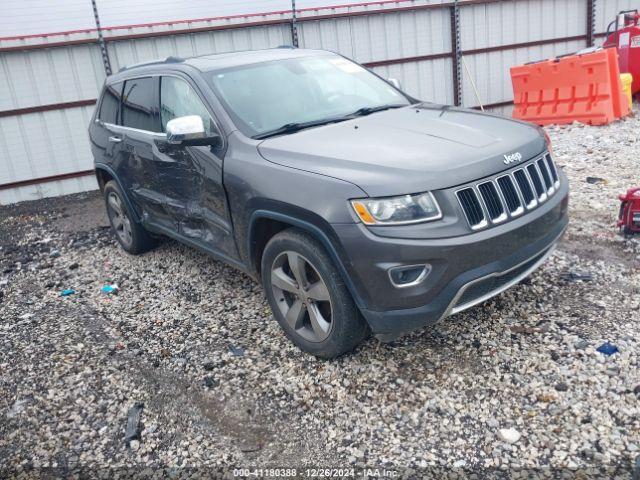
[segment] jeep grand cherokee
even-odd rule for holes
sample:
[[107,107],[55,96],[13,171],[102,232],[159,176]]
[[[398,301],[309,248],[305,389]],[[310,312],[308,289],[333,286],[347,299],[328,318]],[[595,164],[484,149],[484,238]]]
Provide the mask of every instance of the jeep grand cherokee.
[[337,54],[324,51],[282,48],[157,61],[126,68],[107,79],[89,129],[97,176],[116,238],[127,253],[138,254],[152,248],[158,236],[167,236],[204,251],[260,280],[273,313],[286,335],[304,351],[329,359],[352,349],[372,332],[385,341],[483,302],[523,279],[547,258],[567,226],[568,181],[554,163],[548,139],[538,127],[475,111],[418,101],[369,70]]

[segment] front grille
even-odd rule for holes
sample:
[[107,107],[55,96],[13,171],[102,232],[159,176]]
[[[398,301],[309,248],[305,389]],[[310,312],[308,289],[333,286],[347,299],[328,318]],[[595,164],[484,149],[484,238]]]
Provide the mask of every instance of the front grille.
[[540,159],[536,162],[542,175],[547,192],[548,192],[554,188],[552,180],[544,159]]
[[526,169],[531,179],[533,184],[539,200],[542,201],[546,199],[546,195],[545,188],[543,184],[539,172],[534,162],[526,167]]
[[554,183],[555,187],[559,186],[559,179],[556,168],[553,162],[551,155],[547,154],[545,158],[547,163],[547,165],[552,176]]
[[489,218],[494,222],[497,222],[506,219],[505,210],[499,194],[495,185],[493,182],[488,182],[477,185],[482,199],[489,214]]
[[456,194],[468,222],[472,229],[479,229],[505,221],[510,217],[515,217],[545,201],[555,192],[559,185],[559,176],[550,154],[545,155],[532,161],[527,164],[499,177],[482,181],[457,191]]
[[519,189],[522,195],[526,205],[530,208],[537,203],[535,194],[527,175],[524,170],[520,169],[513,172],[513,175],[517,183]]
[[516,215],[523,212],[522,202],[511,177],[512,176],[507,175],[507,176],[500,177],[496,180],[503,194],[505,202],[509,211],[512,215]]
[[457,192],[458,197],[462,206],[468,221],[472,228],[479,228],[482,226],[486,225],[486,222],[482,207],[480,204],[475,192],[472,188],[467,188]]

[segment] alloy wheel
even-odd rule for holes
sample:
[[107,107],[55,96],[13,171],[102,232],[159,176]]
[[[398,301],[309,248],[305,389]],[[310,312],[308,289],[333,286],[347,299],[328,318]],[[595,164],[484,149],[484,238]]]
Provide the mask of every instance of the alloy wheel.
[[132,229],[130,220],[125,210],[118,195],[114,192],[110,192],[107,198],[107,203],[109,212],[109,216],[116,234],[123,244],[128,246],[132,244]]
[[329,336],[333,327],[333,311],[329,291],[326,284],[316,269],[307,258],[294,251],[284,251],[276,257],[271,268],[271,287],[279,309],[288,324],[294,331],[309,342],[321,342]]

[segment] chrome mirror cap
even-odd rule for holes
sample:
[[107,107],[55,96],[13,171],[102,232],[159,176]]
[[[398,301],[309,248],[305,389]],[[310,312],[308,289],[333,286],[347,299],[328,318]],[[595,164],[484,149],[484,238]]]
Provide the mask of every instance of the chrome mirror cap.
[[167,141],[172,144],[178,145],[186,141],[205,138],[205,132],[203,120],[199,115],[190,115],[172,119],[167,123],[166,128]]

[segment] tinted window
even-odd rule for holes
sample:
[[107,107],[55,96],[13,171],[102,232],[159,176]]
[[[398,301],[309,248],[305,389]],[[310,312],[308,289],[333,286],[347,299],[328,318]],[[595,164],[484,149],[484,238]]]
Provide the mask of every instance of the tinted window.
[[122,92],[123,82],[119,82],[107,86],[104,91],[98,118],[102,121],[107,123],[116,124],[117,114]]
[[123,126],[155,132],[159,132],[159,127],[157,119],[157,107],[155,86],[156,78],[147,77],[139,79],[127,80],[125,83],[123,96],[121,117]]
[[185,81],[175,77],[162,77],[160,89],[161,92],[160,113],[162,125],[162,132],[166,131],[166,126],[167,122],[174,118],[190,115],[197,115],[201,117],[204,123],[205,131],[208,135],[216,131],[213,121],[206,108],[194,90]]

